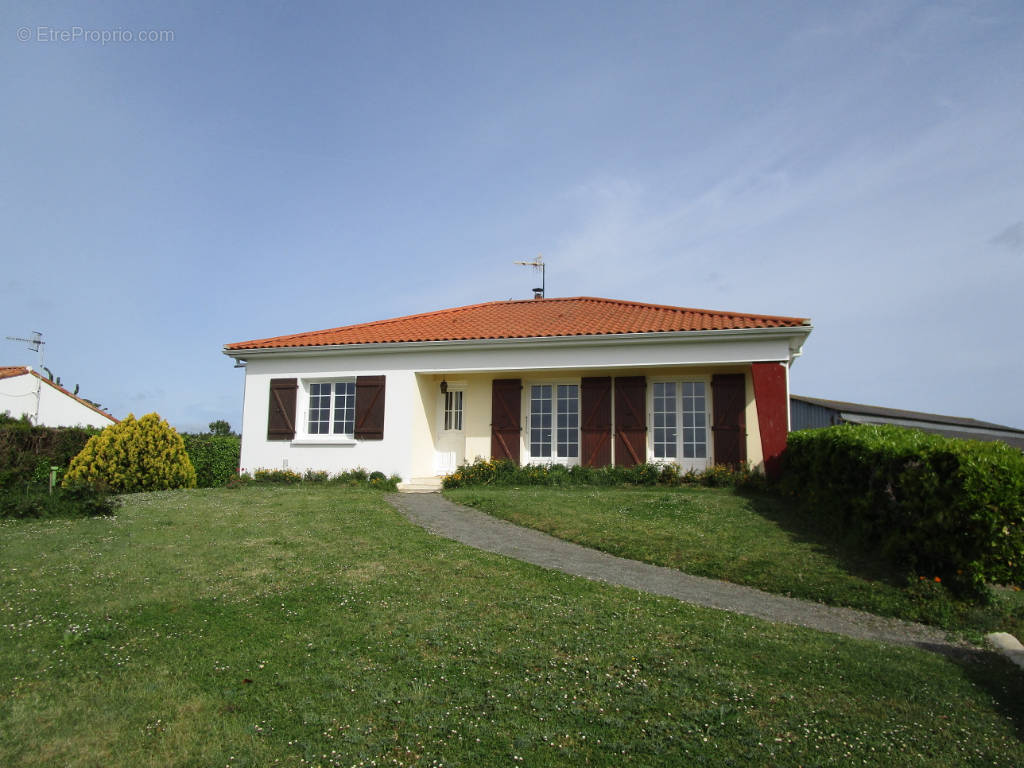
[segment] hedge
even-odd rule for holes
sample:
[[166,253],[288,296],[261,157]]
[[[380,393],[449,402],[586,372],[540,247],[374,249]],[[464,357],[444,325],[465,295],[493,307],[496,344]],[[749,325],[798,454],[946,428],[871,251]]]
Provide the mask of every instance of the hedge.
[[182,434],[186,451],[196,471],[197,487],[219,487],[225,485],[238,472],[240,461],[240,437],[209,434]]
[[19,488],[0,488],[0,518],[22,519],[27,518],[84,517],[107,515],[112,515],[118,503],[116,499],[105,491],[82,485],[69,488],[55,488],[51,493],[48,488],[35,487]]
[[681,474],[678,466],[671,463],[664,464],[644,463],[629,467],[617,466],[591,467],[579,465],[568,467],[557,464],[529,464],[520,466],[511,461],[502,459],[480,460],[460,466],[456,471],[444,477],[442,483],[445,489],[473,486],[496,486],[500,487],[534,485],[555,486],[656,486],[690,485],[760,487],[765,477],[744,467],[738,470],[723,466],[714,466],[701,473],[691,472]]
[[58,466],[62,475],[71,461],[82,449],[91,437],[98,434],[102,430],[91,427],[65,427],[57,428],[32,425],[27,418],[16,419],[0,412],[0,488],[21,487],[30,484],[43,485],[48,483],[50,466]]
[[818,516],[864,548],[880,551],[894,564],[913,573],[939,578],[964,591],[982,592],[985,583],[1020,584],[1024,581],[1024,454],[1004,443],[952,439],[895,426],[843,425],[796,432],[789,434],[781,486],[783,492],[795,498],[806,513]]

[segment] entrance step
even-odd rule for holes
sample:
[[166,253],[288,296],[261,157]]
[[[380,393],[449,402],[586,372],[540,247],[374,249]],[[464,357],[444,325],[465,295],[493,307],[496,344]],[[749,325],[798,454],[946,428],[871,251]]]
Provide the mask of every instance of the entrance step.
[[406,482],[399,483],[397,487],[399,492],[404,493],[435,493],[441,491],[442,487],[442,477],[420,477],[418,478],[412,478]]

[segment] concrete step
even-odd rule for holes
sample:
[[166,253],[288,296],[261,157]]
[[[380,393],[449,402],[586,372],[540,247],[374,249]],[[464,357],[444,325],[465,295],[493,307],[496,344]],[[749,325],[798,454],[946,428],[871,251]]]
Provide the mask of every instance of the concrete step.
[[402,493],[435,493],[441,491],[442,487],[442,479],[439,477],[422,477],[418,478],[412,478],[408,481],[404,482],[398,484],[398,491]]

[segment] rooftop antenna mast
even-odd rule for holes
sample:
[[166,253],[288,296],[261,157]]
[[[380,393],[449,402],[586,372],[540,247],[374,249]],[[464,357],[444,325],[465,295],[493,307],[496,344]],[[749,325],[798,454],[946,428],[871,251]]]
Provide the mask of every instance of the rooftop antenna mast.
[[541,287],[533,289],[535,299],[544,298],[546,281],[545,274],[545,266],[541,254],[533,261],[514,261],[516,265],[529,266],[539,270],[542,276],[542,283]]
[[39,368],[42,372],[44,359],[43,346],[45,343],[42,339],[42,333],[33,330],[31,338],[27,338],[8,336],[5,338],[8,340],[25,342],[29,344],[29,349],[37,353],[39,357]]

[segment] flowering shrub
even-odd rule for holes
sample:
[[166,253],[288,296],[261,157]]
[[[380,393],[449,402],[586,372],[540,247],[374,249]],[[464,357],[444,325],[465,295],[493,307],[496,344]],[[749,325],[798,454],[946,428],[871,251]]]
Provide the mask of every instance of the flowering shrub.
[[733,485],[747,487],[758,486],[763,480],[763,476],[745,467],[738,470],[720,466],[713,467],[702,473],[689,472],[681,475],[677,464],[644,463],[629,467],[614,466],[592,467],[577,465],[569,467],[557,464],[530,464],[519,466],[509,460],[479,459],[471,464],[465,464],[442,479],[443,487],[447,489],[479,485],[502,486],[541,485],[554,486],[577,485],[613,486],[624,485],[642,486],[703,485],[712,486]]
[[62,481],[64,487],[85,484],[119,493],[195,487],[196,475],[180,435],[154,412],[139,419],[130,414],[119,423],[107,427],[99,434],[91,438],[72,462]]
[[238,473],[232,476],[226,483],[226,487],[235,488],[252,484],[281,484],[286,485],[309,484],[326,484],[347,487],[365,487],[394,492],[402,478],[396,475],[388,476],[378,470],[370,472],[362,468],[357,468],[332,475],[326,471],[314,470],[307,470],[302,474],[286,469],[257,469],[250,473],[241,467]]

